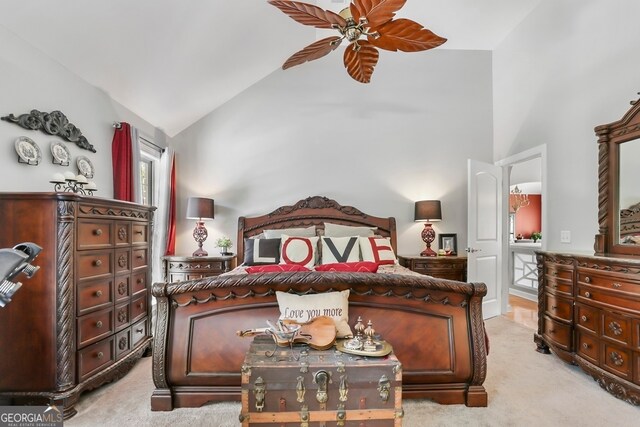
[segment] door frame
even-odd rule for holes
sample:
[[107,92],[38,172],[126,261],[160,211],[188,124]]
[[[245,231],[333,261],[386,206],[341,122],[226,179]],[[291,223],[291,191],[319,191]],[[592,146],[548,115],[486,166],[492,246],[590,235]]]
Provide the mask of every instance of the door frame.
[[[541,160],[541,228],[542,236],[548,236],[547,231],[547,218],[548,204],[546,200],[547,190],[547,145],[543,144],[497,161],[495,164],[502,167],[503,179],[503,186],[502,190],[503,204],[503,217],[508,218],[510,186],[510,174],[512,166],[521,163],[538,158]],[[512,266],[509,258],[508,221],[503,221],[503,236],[502,255],[503,259],[502,268],[502,281],[500,290],[502,294],[501,310],[503,314],[508,312],[509,280],[510,277],[509,270]],[[548,237],[541,240],[541,250],[546,250],[546,244]]]

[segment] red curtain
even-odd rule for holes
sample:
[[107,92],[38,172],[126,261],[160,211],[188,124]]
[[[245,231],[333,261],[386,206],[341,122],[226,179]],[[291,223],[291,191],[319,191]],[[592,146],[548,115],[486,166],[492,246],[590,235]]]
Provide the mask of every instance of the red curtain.
[[130,201],[134,201],[133,177],[132,162],[132,146],[130,126],[127,122],[122,122],[120,128],[115,129],[112,145],[113,184],[114,190],[114,198],[119,200]]
[[168,215],[168,228],[167,243],[165,255],[175,255],[176,233],[176,189],[175,166],[175,154],[174,154],[171,161],[170,180],[169,212]]

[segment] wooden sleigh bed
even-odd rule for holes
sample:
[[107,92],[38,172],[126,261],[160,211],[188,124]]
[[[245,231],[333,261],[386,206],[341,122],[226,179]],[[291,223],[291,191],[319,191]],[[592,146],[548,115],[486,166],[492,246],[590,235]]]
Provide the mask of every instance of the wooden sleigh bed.
[[[403,367],[403,395],[405,399],[426,398],[442,404],[465,404],[469,406],[487,406],[487,394],[483,384],[486,374],[486,346],[482,315],[482,299],[486,294],[486,286],[481,283],[466,283],[434,278],[429,276],[370,273],[311,272],[298,272],[225,275],[180,283],[157,283],[153,285],[153,294],[157,299],[157,313],[153,349],[153,378],[156,388],[151,397],[151,410],[169,410],[180,407],[197,407],[212,401],[240,400],[241,382],[241,366],[251,340],[236,336],[236,331],[264,326],[266,319],[275,320],[280,316],[275,291],[282,291],[300,295],[349,290],[349,323],[352,327],[359,315],[366,321],[372,319],[377,333],[392,345]],[[238,241],[238,265],[242,262],[244,240],[265,230],[315,225],[321,228],[325,221],[345,225],[378,227],[377,233],[389,238],[396,251],[396,219],[370,216],[353,207],[343,206],[325,197],[310,197],[290,206],[284,206],[264,216],[239,218]]]

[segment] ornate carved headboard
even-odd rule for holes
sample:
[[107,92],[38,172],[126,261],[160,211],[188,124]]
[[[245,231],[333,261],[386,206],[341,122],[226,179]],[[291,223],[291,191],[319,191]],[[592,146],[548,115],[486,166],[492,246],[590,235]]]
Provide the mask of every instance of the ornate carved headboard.
[[390,238],[393,249],[397,254],[396,218],[390,217],[385,218],[368,215],[351,206],[342,206],[334,200],[321,196],[313,196],[299,201],[293,205],[280,207],[266,215],[254,217],[240,217],[238,223],[237,252],[238,265],[243,262],[244,250],[244,239],[259,234],[266,229],[276,229],[300,227],[307,227],[314,225],[318,228],[324,228],[324,221],[344,225],[378,227],[377,234]]

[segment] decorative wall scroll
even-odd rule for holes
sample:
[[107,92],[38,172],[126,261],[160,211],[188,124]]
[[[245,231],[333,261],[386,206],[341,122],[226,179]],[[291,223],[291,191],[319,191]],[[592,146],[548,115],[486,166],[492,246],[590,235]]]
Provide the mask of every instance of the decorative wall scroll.
[[88,150],[95,153],[95,149],[82,134],[79,128],[69,122],[66,116],[61,112],[56,110],[50,113],[41,112],[34,109],[29,113],[22,114],[17,117],[12,114],[0,118],[1,119],[18,125],[26,129],[35,130],[39,130],[50,135],[55,135],[59,136],[65,140],[76,144],[81,148]]

